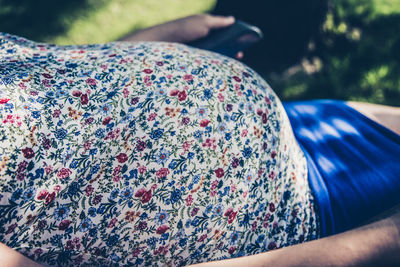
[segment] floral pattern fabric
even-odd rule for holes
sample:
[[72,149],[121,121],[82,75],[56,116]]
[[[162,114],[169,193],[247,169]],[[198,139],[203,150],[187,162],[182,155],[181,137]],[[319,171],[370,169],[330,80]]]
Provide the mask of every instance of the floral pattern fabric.
[[251,69],[236,61],[217,54],[170,43],[117,43],[77,46],[59,46],[37,43],[7,34],[0,34],[0,241],[38,262],[48,265],[176,266],[253,254],[314,239],[319,235],[312,194],[308,185],[306,161],[294,137],[287,117],[279,100],[269,86]]

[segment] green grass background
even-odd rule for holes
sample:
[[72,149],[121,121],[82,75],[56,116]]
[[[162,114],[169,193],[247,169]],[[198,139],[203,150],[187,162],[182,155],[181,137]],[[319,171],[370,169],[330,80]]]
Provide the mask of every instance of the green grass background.
[[[328,2],[330,7],[319,33],[311,39],[309,48],[300,59],[284,70],[255,69],[267,79],[284,100],[293,100],[319,98],[329,98],[365,101],[400,106],[400,0],[336,0]],[[211,11],[216,4],[216,0],[72,0],[68,1],[54,0],[0,0],[0,31],[21,35],[36,41],[65,44],[101,43],[116,40],[129,32],[188,15]]]

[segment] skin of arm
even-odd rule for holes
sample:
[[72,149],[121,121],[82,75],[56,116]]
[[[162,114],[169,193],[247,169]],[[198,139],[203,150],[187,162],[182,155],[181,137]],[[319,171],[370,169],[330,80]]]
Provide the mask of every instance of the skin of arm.
[[[198,14],[194,15],[167,22],[162,24],[136,31],[125,36],[118,41],[128,42],[147,41],[161,41],[168,42],[187,43],[207,36],[211,30],[216,29],[223,28],[233,24],[235,22],[235,18],[231,16],[226,17],[222,16],[217,16],[206,14]],[[239,51],[234,57],[239,60],[242,59],[244,55],[242,51]]]
[[43,265],[38,264],[14,250],[8,247],[2,243],[0,243],[0,252],[1,266],[6,267],[40,267]]
[[[400,205],[391,211],[393,214],[378,221],[343,233],[313,241],[255,255],[233,259],[196,264],[192,267],[223,267],[227,266],[232,267],[265,267],[269,266],[280,267],[298,267],[302,266],[315,267],[345,267],[391,266],[399,266],[400,262]],[[4,267],[21,267],[28,266],[37,267],[41,266],[12,249],[0,243],[0,258]]]
[[222,267],[226,266],[235,267],[265,267],[269,266],[280,267],[295,267],[306,266],[310,267],[353,266],[367,267],[368,266],[400,266],[400,210],[398,207],[394,214],[388,217],[372,223],[343,233],[313,241],[272,251],[255,255],[232,259],[198,264],[192,266],[201,267]]
[[159,41],[172,42],[185,43],[199,39],[208,35],[211,30],[226,27],[234,23],[235,19],[231,16],[227,17],[221,16],[217,16],[206,14],[198,14],[168,22],[148,28],[134,32],[120,39],[120,41],[126,41],[130,42],[141,41]]

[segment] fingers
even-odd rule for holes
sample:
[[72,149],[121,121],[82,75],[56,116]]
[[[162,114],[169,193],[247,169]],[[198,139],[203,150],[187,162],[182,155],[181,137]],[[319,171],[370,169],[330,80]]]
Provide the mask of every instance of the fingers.
[[220,16],[208,15],[206,19],[206,22],[207,24],[210,29],[214,29],[226,27],[233,24],[235,22],[235,18],[233,16],[229,16],[225,17],[226,16]]
[[243,59],[244,54],[242,53],[244,52],[240,51],[235,55],[235,58],[239,60]]

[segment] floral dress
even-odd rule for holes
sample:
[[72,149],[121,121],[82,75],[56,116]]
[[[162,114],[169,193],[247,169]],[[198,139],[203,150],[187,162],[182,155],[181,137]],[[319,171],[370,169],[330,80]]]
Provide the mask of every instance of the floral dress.
[[171,43],[116,43],[76,46],[59,46],[37,43],[7,34],[0,34],[0,241],[43,265],[95,266],[176,266],[254,254],[318,238],[318,226],[313,199],[307,179],[306,160],[294,137],[284,109],[274,92],[253,70],[235,60],[213,53]]

